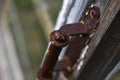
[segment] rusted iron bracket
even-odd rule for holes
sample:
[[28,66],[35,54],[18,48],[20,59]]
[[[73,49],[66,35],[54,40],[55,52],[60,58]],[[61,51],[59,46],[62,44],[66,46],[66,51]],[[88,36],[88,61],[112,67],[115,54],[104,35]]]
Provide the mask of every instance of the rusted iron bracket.
[[38,73],[38,80],[51,80],[52,78],[54,68],[56,63],[58,59],[58,57],[62,48],[70,43],[69,37],[71,36],[86,35],[86,34],[89,35],[93,32],[96,27],[97,24],[99,20],[100,15],[99,8],[95,6],[88,8],[87,12],[86,13],[80,21],[80,23],[68,24],[64,25],[58,30],[53,31],[50,35],[50,41],[51,43],[49,48],[45,59]]

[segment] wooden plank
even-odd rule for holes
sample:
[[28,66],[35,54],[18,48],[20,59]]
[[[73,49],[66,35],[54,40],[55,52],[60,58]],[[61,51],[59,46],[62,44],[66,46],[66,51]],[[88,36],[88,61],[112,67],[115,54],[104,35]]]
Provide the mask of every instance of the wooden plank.
[[[89,6],[92,2],[92,0],[74,0],[73,3],[74,3],[71,7],[70,12],[69,10],[69,14],[66,18],[66,22],[63,23],[67,24],[80,22],[79,21],[80,17],[81,18],[84,11],[89,1]],[[54,80],[66,80],[66,79],[62,73],[59,74],[59,72],[57,72],[58,74],[57,76],[56,74]],[[63,59],[63,58],[66,53],[67,47],[69,46],[65,47],[64,47],[61,52],[59,58],[59,60]],[[66,12],[67,12],[67,11],[66,10]]]
[[[103,0],[96,0],[94,4],[100,8],[101,18],[100,17],[100,22],[98,26],[97,30],[95,34],[91,39],[91,41],[89,45],[87,45],[88,49],[86,49],[87,51],[86,50],[87,55],[86,53],[85,57],[82,67],[78,70],[77,71],[77,66],[75,69],[73,73],[70,78],[70,80],[76,80],[76,79],[84,67],[86,63],[87,63],[89,59],[92,55],[94,51],[98,45],[103,36],[107,30],[110,24],[114,18],[116,14],[120,8],[120,4],[119,6],[120,1],[118,0],[105,0],[107,1]],[[70,12],[68,17],[67,18],[67,22],[66,20],[67,25],[69,23],[73,23],[78,22],[81,16],[82,16],[81,12],[82,14],[85,9],[88,3],[88,0],[84,0],[84,1],[82,0],[76,0]],[[64,56],[65,51],[64,49],[61,53],[63,53]],[[85,3],[82,5],[81,3]],[[79,2],[82,1],[81,2],[80,4]],[[78,61],[81,62],[81,61],[82,60]],[[64,80],[63,78],[62,80]]]
[[87,64],[84,68],[80,76],[79,75],[79,79],[84,80],[89,80],[87,79],[92,80],[104,80],[105,78],[109,73],[115,66],[120,60],[120,36],[119,38],[120,34],[120,18],[119,14],[120,16],[120,10],[119,12],[110,26],[106,33],[102,39],[100,43],[91,57]]
[[[83,61],[83,64],[79,70],[76,68],[73,73],[71,77],[70,76],[71,80],[76,80],[77,77],[83,69],[85,65],[92,55],[94,51],[98,45],[103,36],[107,30],[112,21],[120,8],[120,1],[118,0],[96,0],[95,3],[95,5],[99,7],[100,9],[101,16],[99,25],[98,26],[97,30],[94,35],[91,39],[91,41],[89,45],[87,46],[89,47],[87,51],[86,50],[87,55],[86,53],[85,58]],[[80,59],[79,64],[81,61]]]

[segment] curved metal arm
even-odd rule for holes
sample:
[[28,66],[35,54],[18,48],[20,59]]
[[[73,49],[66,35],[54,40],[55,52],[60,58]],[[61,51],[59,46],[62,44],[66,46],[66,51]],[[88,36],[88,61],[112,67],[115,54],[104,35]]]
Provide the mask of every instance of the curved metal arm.
[[53,31],[50,35],[50,40],[51,44],[48,50],[48,52],[41,68],[38,73],[38,79],[41,80],[50,80],[52,79],[52,75],[54,67],[58,59],[59,54],[62,48],[62,47],[66,46],[69,42],[69,36],[73,36],[86,34],[90,34],[96,26],[98,22],[100,15],[98,7],[94,6],[92,7],[90,7],[86,13],[86,15],[82,18],[80,23],[68,24],[62,26],[59,30]]
[[92,8],[90,7],[86,13],[86,15],[82,18],[80,23],[68,24],[62,26],[59,30],[53,31],[50,35],[50,43],[51,41],[53,45],[60,47],[66,46],[69,42],[69,36],[73,36],[86,34],[90,34],[93,30],[93,28],[94,30],[98,22],[100,15],[98,7],[93,6]]

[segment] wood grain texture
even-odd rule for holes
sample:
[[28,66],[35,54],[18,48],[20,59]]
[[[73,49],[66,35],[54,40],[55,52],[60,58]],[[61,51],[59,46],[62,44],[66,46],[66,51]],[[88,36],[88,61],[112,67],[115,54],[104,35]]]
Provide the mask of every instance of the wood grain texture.
[[[109,26],[113,20],[115,16],[120,8],[120,1],[118,0],[94,0],[94,5],[98,6],[100,10],[101,17],[100,18],[100,22],[97,28],[97,30],[94,35],[91,39],[91,40],[88,46],[89,47],[86,53],[88,53],[85,56],[84,63],[81,69],[79,70],[77,70],[75,69],[69,80],[76,80],[78,76],[81,72],[88,61],[92,55],[98,45],[102,38],[105,33],[109,27]],[[91,4],[92,0],[90,0],[91,2],[90,2],[87,0],[75,0],[74,5],[73,5],[69,14],[67,18],[66,19],[66,24],[71,23],[79,22],[80,17],[81,17],[83,12],[86,8],[87,6],[91,5]],[[62,50],[61,54],[64,55],[66,50]],[[79,62],[81,62],[80,60]]]
[[89,60],[95,50],[103,36],[107,30],[109,26],[113,20],[115,16],[120,8],[120,1],[118,0],[96,0],[95,3],[95,5],[99,7],[100,9],[101,16],[99,25],[98,26],[97,30],[93,37],[92,36],[91,41],[88,46],[89,46],[89,47],[86,53],[87,53],[85,57],[84,64],[80,70],[78,72],[76,69],[72,75],[72,77],[69,77],[73,80],[77,80],[76,79],[78,75],[79,74],[80,74],[88,60]]
[[[119,14],[120,16],[120,10],[117,15],[114,19],[112,23],[103,37],[96,49],[90,59],[87,64],[84,68],[82,72],[79,77],[79,79],[84,80],[105,80],[105,77],[106,77],[120,60],[120,36],[119,38],[120,34],[120,18]],[[106,80],[110,80],[108,79],[106,79]]]

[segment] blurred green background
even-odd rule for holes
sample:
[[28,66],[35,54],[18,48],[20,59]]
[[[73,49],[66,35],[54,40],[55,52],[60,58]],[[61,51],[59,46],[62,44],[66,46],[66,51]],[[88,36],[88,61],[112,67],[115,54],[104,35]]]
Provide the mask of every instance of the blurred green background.
[[[43,56],[47,47],[48,41],[47,37],[49,37],[45,35],[46,33],[44,28],[47,26],[46,24],[48,24],[49,27],[53,28],[55,24],[58,14],[59,11],[61,7],[62,0],[56,0],[58,1],[54,0],[14,0],[14,5],[15,3],[18,12],[18,16],[21,24],[22,26],[24,36],[26,44],[27,49],[30,62],[31,68],[30,68],[32,72],[33,77],[35,80],[36,74],[40,66],[41,62],[43,58]],[[41,17],[44,13],[45,14],[47,14],[43,16],[48,16],[48,18],[44,17],[42,17],[49,20],[43,20]],[[48,32],[52,31],[48,29],[45,30],[49,30]],[[48,22],[43,22],[45,21],[50,21]],[[42,12],[43,11],[43,14],[40,13],[42,13]],[[43,9],[44,9],[46,10],[42,10]],[[32,78],[31,80],[33,80]],[[40,15],[40,18],[39,16]]]
[[[3,4],[1,16],[5,15],[6,20],[3,21],[6,22],[7,22],[7,27],[9,30],[13,39],[14,45],[15,50],[16,48],[16,52],[18,59],[18,60],[20,63],[20,68],[22,69],[23,75],[25,80],[35,80],[37,73],[40,67],[41,62],[43,58],[43,56],[47,47],[48,43],[49,39],[48,41],[49,34],[53,29],[55,25],[58,14],[61,8],[62,2],[62,0],[25,0],[1,0],[0,3]],[[16,74],[19,73],[18,71]],[[14,66],[16,65],[15,63]],[[10,51],[9,53],[11,53]]]

